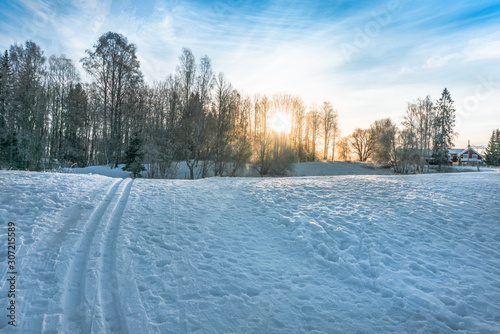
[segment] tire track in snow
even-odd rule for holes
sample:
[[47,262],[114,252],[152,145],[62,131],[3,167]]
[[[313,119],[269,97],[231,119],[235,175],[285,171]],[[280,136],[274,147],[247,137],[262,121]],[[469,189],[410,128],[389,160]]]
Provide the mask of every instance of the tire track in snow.
[[123,189],[108,221],[105,232],[103,236],[104,242],[101,242],[100,252],[101,256],[98,266],[97,272],[100,277],[98,281],[98,302],[101,309],[103,324],[106,333],[128,333],[127,325],[120,306],[120,294],[117,286],[119,286],[116,275],[116,246],[121,218],[125,209],[133,182],[133,180],[129,179]]
[[62,300],[63,308],[63,324],[64,332],[73,333],[81,332],[86,333],[90,332],[90,322],[88,309],[90,304],[86,297],[86,279],[88,271],[87,267],[93,239],[105,213],[112,202],[119,187],[123,182],[123,180],[119,180],[112,185],[104,198],[93,212],[85,226],[82,236],[75,246],[76,250],[73,257],[70,261],[64,280]]

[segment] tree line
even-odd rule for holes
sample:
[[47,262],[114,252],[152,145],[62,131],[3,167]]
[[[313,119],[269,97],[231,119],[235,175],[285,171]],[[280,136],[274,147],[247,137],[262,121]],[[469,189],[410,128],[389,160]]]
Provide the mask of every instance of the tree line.
[[[338,133],[338,112],[329,101],[307,108],[299,97],[285,94],[245,96],[239,93],[222,73],[214,73],[208,55],[197,60],[189,49],[183,49],[175,73],[162,80],[148,85],[144,80],[137,57],[137,47],[120,34],[109,32],[102,35],[81,61],[83,68],[92,79],[91,83],[83,83],[73,62],[64,55],[46,57],[44,51],[34,42],[28,41],[23,45],[14,45],[1,56],[0,91],[0,161],[2,168],[38,170],[63,166],[111,165],[116,167],[123,163],[134,166],[145,165],[148,176],[154,178],[168,177],[174,163],[184,161],[190,169],[190,177],[194,178],[195,166],[200,172],[202,177],[210,173],[217,176],[234,175],[249,163],[262,175],[286,173],[293,161],[313,161],[319,158],[334,159],[335,143]],[[270,118],[276,111],[288,115],[292,121],[290,133],[279,133],[270,126]],[[323,150],[321,157],[316,155],[320,140]]]
[[389,118],[377,120],[367,129],[357,129],[348,137],[341,138],[340,143],[342,155],[346,156],[351,150],[360,161],[365,161],[369,158],[378,163],[392,166],[395,172],[404,174],[418,172],[423,172],[425,167],[435,163],[441,171],[450,161],[449,149],[453,147],[453,140],[456,135],[454,131],[455,119],[455,108],[449,91],[445,88],[438,100],[434,101],[428,96],[409,103],[403,116],[400,127]]
[[[2,168],[40,170],[61,167],[126,164],[126,168],[137,175],[143,171],[151,178],[169,178],[175,164],[182,161],[188,166],[191,178],[208,176],[233,176],[249,164],[262,175],[283,175],[289,172],[293,163],[321,160],[349,160],[353,154],[360,161],[370,160],[391,166],[399,173],[421,172],[430,161],[442,167],[448,163],[448,149],[453,147],[455,111],[449,91],[444,88],[440,100],[434,101],[428,96],[409,103],[399,128],[390,118],[377,120],[367,129],[355,129],[351,135],[341,137],[338,112],[330,102],[306,106],[300,97],[286,94],[245,96],[236,90],[222,72],[215,73],[208,55],[197,60],[189,48],[182,49],[175,72],[162,80],[149,84],[144,81],[137,55],[137,47],[120,34],[109,32],[102,35],[80,61],[84,70],[92,79],[90,83],[83,83],[73,61],[64,55],[52,55],[47,59],[43,50],[34,42],[28,41],[23,45],[13,45],[0,56],[0,164]],[[290,129],[280,132],[273,128],[272,118],[277,112],[290,118]]]

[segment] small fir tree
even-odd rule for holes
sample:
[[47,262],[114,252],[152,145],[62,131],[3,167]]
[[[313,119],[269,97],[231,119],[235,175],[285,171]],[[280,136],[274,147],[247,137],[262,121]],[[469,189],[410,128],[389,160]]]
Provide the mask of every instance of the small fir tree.
[[490,140],[486,149],[485,160],[488,165],[496,166],[500,166],[500,129],[495,129],[497,130],[493,130]]
[[131,172],[134,178],[141,176],[141,172],[145,170],[145,168],[142,164],[143,158],[143,154],[141,150],[141,140],[138,134],[134,134],[131,140],[130,144],[125,153],[125,165],[122,170]]

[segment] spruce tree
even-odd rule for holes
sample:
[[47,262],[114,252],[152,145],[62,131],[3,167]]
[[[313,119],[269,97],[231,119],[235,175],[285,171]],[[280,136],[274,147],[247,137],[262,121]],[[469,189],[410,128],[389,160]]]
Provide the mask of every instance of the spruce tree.
[[12,112],[13,104],[13,73],[11,67],[10,56],[6,50],[3,57],[0,54],[0,166],[10,166],[15,159],[16,153],[16,147],[17,145],[14,126],[15,124],[14,116]]
[[63,133],[62,140],[64,144],[62,147],[62,156],[65,161],[72,163],[76,163],[80,166],[85,166],[87,163],[87,148],[88,144],[85,135],[85,129],[88,118],[88,97],[82,85],[79,83],[70,88],[68,94],[66,101],[66,112],[62,115]]
[[441,170],[443,165],[449,164],[449,150],[453,145],[453,139],[455,134],[453,130],[455,123],[455,109],[453,105],[454,102],[451,98],[449,91],[445,88],[440,99],[436,101],[436,115],[434,125],[434,132],[433,155],[435,163],[439,166],[439,170]]
[[134,178],[139,177],[142,175],[140,173],[146,169],[142,164],[143,158],[143,154],[141,150],[141,140],[137,132],[132,138],[129,146],[125,152],[125,161],[126,165],[121,170],[132,172]]
[[500,129],[495,129],[497,130],[493,130],[492,135],[488,144],[486,151],[485,158],[485,162],[489,165],[496,166],[500,166]]

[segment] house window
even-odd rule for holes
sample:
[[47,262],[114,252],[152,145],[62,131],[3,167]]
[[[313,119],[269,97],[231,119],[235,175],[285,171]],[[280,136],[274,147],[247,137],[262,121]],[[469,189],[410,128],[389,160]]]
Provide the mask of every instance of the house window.
[[477,154],[473,154],[472,157],[472,159],[477,159]]
[[463,154],[463,159],[467,159],[468,158],[468,154]]

